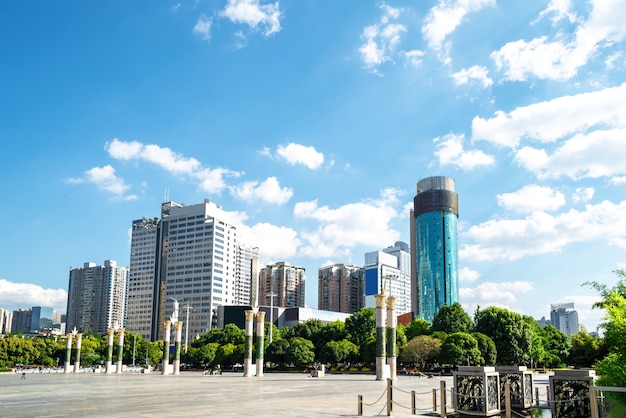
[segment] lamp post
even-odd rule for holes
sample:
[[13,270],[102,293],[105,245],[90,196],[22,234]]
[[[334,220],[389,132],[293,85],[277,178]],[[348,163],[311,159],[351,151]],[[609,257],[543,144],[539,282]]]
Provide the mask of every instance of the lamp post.
[[137,334],[135,332],[133,335],[133,362],[132,364],[134,369],[135,365],[135,361],[136,345],[136,338]]
[[273,343],[272,342],[273,328],[273,303],[274,297],[278,295],[277,294],[273,292],[271,292],[266,295],[270,297],[270,316],[269,337],[269,344]]
[[185,349],[184,351],[186,355],[188,350],[188,346],[189,318],[189,311],[191,307],[188,303],[185,307],[186,311],[185,330]]

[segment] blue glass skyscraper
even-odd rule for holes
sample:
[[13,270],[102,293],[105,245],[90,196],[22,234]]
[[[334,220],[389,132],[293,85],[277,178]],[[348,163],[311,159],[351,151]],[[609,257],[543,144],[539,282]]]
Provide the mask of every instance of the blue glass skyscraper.
[[411,243],[411,258],[412,310],[414,317],[422,318],[432,323],[434,316],[443,305],[450,305],[458,301],[458,261],[457,238],[458,206],[458,196],[456,192],[454,179],[441,176],[423,178],[417,184],[417,193],[414,199],[414,207],[411,211],[410,221]]

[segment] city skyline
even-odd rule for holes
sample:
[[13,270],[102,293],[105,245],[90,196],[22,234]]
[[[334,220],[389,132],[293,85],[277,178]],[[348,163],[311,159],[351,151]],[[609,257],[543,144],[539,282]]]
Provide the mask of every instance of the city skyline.
[[0,307],[10,310],[42,305],[65,310],[69,268],[108,259],[129,266],[131,221],[154,216],[165,199],[193,205],[208,198],[230,214],[244,243],[259,247],[259,267],[281,260],[306,268],[306,304],[317,307],[317,268],[331,264],[364,265],[364,254],[410,240],[409,213],[418,180],[431,176],[453,177],[460,202],[458,223],[459,301],[469,313],[494,304],[538,319],[549,314],[551,303],[576,303],[580,323],[594,332],[603,311],[590,309],[600,296],[582,283],[593,280],[612,286],[617,280],[612,271],[626,266],[626,166],[626,119],[625,0],[510,2],[491,0],[443,1],[321,2],[242,0],[156,4],[143,0],[126,5],[108,2],[51,4],[27,0],[0,5],[2,114],[4,173],[1,183],[5,199],[0,271]]

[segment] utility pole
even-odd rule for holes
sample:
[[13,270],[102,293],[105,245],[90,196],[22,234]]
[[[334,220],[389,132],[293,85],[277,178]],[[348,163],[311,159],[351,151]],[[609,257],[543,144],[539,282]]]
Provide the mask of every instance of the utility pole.
[[187,353],[188,349],[188,342],[189,322],[189,310],[193,307],[188,304],[184,307],[186,310],[185,330],[185,351],[184,349],[185,354]]

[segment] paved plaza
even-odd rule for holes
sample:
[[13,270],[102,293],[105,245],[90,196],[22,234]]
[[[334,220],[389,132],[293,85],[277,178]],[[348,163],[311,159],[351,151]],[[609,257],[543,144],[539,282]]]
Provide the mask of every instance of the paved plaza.
[[[0,373],[0,416],[5,417],[228,417],[357,417],[358,395],[362,395],[364,404],[375,404],[363,407],[363,416],[386,416],[386,381],[376,381],[374,375],[327,374],[323,377],[316,378],[304,373],[267,373],[262,377],[243,377],[241,373],[225,373],[221,375],[204,375],[200,372],[182,372],[178,376],[171,375],[131,373],[117,374],[84,373],[72,374],[39,373],[27,374],[24,380],[20,374]],[[439,389],[441,379],[446,380],[446,387],[450,389],[452,377],[421,378],[414,376],[400,376],[393,384],[393,416],[400,417],[416,416],[411,414],[411,390],[416,392],[417,416],[434,416],[432,409],[432,388]]]

